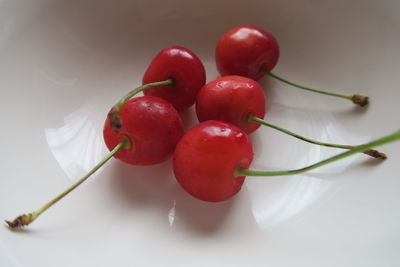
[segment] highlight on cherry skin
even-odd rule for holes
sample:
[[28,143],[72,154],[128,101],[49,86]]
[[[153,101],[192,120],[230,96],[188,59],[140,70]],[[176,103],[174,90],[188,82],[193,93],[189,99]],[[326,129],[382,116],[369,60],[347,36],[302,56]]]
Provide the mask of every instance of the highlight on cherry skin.
[[114,105],[109,115],[110,124],[116,134],[121,127],[120,109],[126,102],[138,93],[143,91],[144,95],[160,97],[173,105],[179,111],[185,110],[194,104],[196,96],[201,87],[205,84],[206,78],[205,70],[202,62],[193,52],[186,48],[179,46],[171,46],[163,49],[154,57],[144,74],[142,81],[142,85],[130,91]]
[[146,71],[143,77],[142,83],[145,84],[162,81],[172,78],[173,80],[173,84],[168,86],[159,86],[150,88],[144,91],[144,95],[152,95],[162,98],[173,105],[178,111],[181,111],[188,108],[194,104],[196,96],[201,87],[205,84],[206,78],[205,69],[200,59],[191,51],[183,47],[177,46],[171,46],[160,51],[151,62]]
[[278,43],[276,39],[272,34],[265,30],[251,25],[244,25],[235,27],[224,34],[219,40],[216,47],[215,57],[217,68],[222,76],[231,75],[238,75],[248,77],[259,81],[265,74],[273,78],[290,85],[301,89],[321,94],[332,96],[349,100],[358,105],[363,106],[369,104],[369,97],[358,94],[347,95],[313,88],[295,83],[279,76],[271,72],[276,65],[280,56],[280,51]]
[[[273,124],[263,119],[266,111],[266,97],[264,91],[257,81],[241,76],[232,75],[220,77],[208,83],[201,88],[196,99],[196,113],[199,121],[216,120],[226,121],[235,125],[248,134],[252,133],[262,125],[269,127],[309,143],[329,147],[345,149],[351,149],[356,146],[345,145],[322,142],[310,139],[288,130]],[[388,157],[383,153],[373,149],[370,149],[361,152],[375,158],[385,159]]]
[[225,77],[220,77],[208,83],[201,88],[196,99],[196,113],[199,121],[201,122],[209,120],[222,120],[234,124],[248,134],[253,132],[259,128],[260,124],[248,121],[249,114],[259,118],[264,118],[266,107],[266,97],[263,89],[255,80],[241,76],[223,76]]
[[195,126],[185,133],[178,143],[175,150],[173,158],[173,168],[175,176],[179,184],[191,195],[196,198],[204,201],[217,202],[226,200],[232,197],[239,192],[245,180],[246,176],[280,176],[293,175],[303,173],[377,146],[400,140],[400,130],[371,142],[356,147],[345,152],[300,169],[276,171],[260,171],[248,169],[253,159],[253,153],[252,144],[246,133],[230,123],[214,120],[209,120],[201,123]]
[[171,104],[160,98],[152,96],[143,96],[130,99],[121,109],[121,114],[122,126],[117,134],[114,132],[109,122],[109,117],[105,121],[103,133],[106,146],[111,150],[121,141],[122,136],[128,136],[132,144],[131,148],[118,153],[115,157],[127,163],[135,165],[149,165],[159,163],[169,158],[172,154],[178,141],[183,135],[183,126],[182,121],[177,111]]
[[144,96],[134,98],[128,101],[122,106],[121,113],[122,126],[117,134],[114,132],[110,125],[108,116],[105,122],[103,131],[104,141],[111,152],[102,160],[95,167],[79,180],[36,211],[26,214],[21,215],[11,221],[5,221],[6,225],[11,229],[17,228],[28,225],[48,209],[76,188],[85,181],[111,158],[114,157],[129,164],[136,165],[147,165],[156,164],[166,160],[172,155],[178,140],[183,136],[183,127],[181,119],[178,113],[172,105],[160,98],[152,96]]
[[244,180],[243,176],[236,177],[234,173],[239,166],[244,168],[248,168],[253,159],[253,151],[251,142],[247,134],[234,125],[221,121],[211,120],[198,124],[185,133],[179,142],[175,150],[173,158],[173,169],[178,183],[189,193],[200,200],[216,202],[225,200],[233,196],[240,190]]

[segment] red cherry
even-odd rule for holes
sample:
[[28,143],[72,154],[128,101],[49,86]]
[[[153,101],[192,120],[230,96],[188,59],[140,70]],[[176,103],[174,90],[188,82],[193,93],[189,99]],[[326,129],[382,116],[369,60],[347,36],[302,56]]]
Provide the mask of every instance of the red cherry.
[[226,200],[236,194],[240,189],[244,181],[244,176],[235,177],[235,172],[239,167],[246,168],[249,166],[253,158],[253,152],[251,143],[247,135],[234,125],[220,121],[208,121],[199,124],[188,131],[179,142],[174,153],[173,164],[174,173],[178,181],[188,193],[201,200],[214,202]]
[[224,76],[210,82],[201,88],[196,99],[196,110],[197,116],[200,122],[208,120],[222,120],[234,124],[248,134],[256,130],[261,124],[248,121],[249,115],[259,118],[264,118],[266,104],[264,91],[260,85],[255,80],[240,76]]
[[239,26],[232,29],[223,35],[219,40],[216,49],[216,62],[218,70],[222,76],[229,75],[238,75],[247,77],[258,80],[265,74],[259,71],[262,69],[269,71],[275,67],[279,58],[279,47],[276,39],[268,32],[254,26],[247,25],[245,26]]
[[[239,127],[245,132],[249,134],[257,129],[262,125],[272,128],[301,140],[310,143],[322,146],[346,149],[352,149],[356,146],[322,142],[305,137],[266,121],[262,119],[265,114],[265,98],[264,93],[261,87],[258,83],[251,79],[239,76],[224,76],[206,84],[199,92],[196,101],[196,110],[197,116],[200,122],[210,120],[222,120],[233,124]],[[372,157],[380,159],[386,159],[386,154],[376,150],[370,149],[362,152],[363,153]]]
[[105,143],[110,150],[120,143],[122,137],[127,136],[131,143],[131,147],[120,151],[115,157],[127,163],[137,165],[146,165],[159,163],[167,159],[173,152],[178,141],[183,134],[183,129],[182,122],[179,115],[172,105],[160,98],[151,96],[135,97],[124,104],[121,110],[121,116],[122,126],[117,135],[113,130],[110,125],[108,117],[106,120],[103,131]]
[[36,211],[18,216],[13,220],[4,222],[12,229],[28,225],[32,222],[49,208],[71,192],[90,177],[94,173],[109,160],[114,156],[119,159],[128,163],[138,165],[145,165],[158,163],[168,158],[173,152],[178,141],[183,134],[183,129],[181,120],[179,115],[172,105],[162,99],[151,96],[145,96],[132,99],[126,102],[121,108],[121,121],[123,122],[117,135],[111,127],[107,117],[103,131],[105,142],[110,151],[96,166],[80,179],[50,201]]
[[215,57],[218,70],[221,75],[239,75],[248,77],[257,80],[266,74],[273,78],[290,85],[307,91],[332,96],[349,100],[358,105],[363,106],[369,104],[369,97],[357,94],[347,95],[313,88],[290,81],[271,72],[277,63],[279,56],[279,47],[276,39],[268,32],[260,28],[253,26],[247,25],[236,27],[224,34],[219,40],[217,44]]
[[162,81],[172,78],[175,84],[168,86],[164,86],[149,88],[144,91],[144,95],[151,95],[163,98],[165,100],[170,103],[179,111],[183,110],[194,104],[198,90],[205,84],[206,76],[204,66],[198,57],[191,51],[185,48],[177,46],[171,46],[160,51],[152,61],[146,71],[143,77],[142,83],[145,84]]
[[246,133],[245,133],[235,126],[229,123],[214,120],[210,120],[199,124],[188,131],[181,139],[178,143],[175,150],[173,160],[173,169],[177,180],[182,187],[191,195],[201,200],[214,202],[227,200],[239,192],[246,176],[283,176],[300,174],[323,166],[347,157],[367,150],[374,147],[396,141],[400,141],[400,130],[366,144],[357,146],[348,151],[302,168],[291,170],[269,171],[262,171],[247,169],[253,160],[253,154],[252,145]]

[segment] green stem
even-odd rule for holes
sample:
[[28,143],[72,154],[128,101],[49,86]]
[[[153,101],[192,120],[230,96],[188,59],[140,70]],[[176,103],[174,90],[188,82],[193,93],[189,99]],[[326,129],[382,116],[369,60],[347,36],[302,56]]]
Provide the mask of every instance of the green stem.
[[288,80],[270,72],[265,70],[266,69],[260,69],[260,71],[268,75],[273,78],[290,85],[298,88],[313,92],[326,95],[337,97],[350,100],[355,104],[357,104],[361,106],[363,106],[367,105],[369,101],[368,97],[356,94],[352,95],[347,95],[326,91],[313,88],[312,88],[295,83]]
[[154,87],[163,86],[167,86],[172,85],[174,84],[174,80],[171,78],[168,79],[163,81],[150,83],[140,86],[134,89],[129,92],[122,98],[119,101],[116,105],[119,107],[121,107],[131,98],[140,92],[146,89]]
[[111,151],[91,170],[84,176],[64,191],[39,209],[31,213],[21,215],[12,221],[5,221],[9,228],[16,228],[27,225],[31,223],[44,212],[68,194],[85,181],[94,173],[101,167],[118,152],[123,149],[131,146],[130,140],[126,137],[122,138],[121,142]]
[[298,169],[293,170],[271,171],[260,171],[241,168],[238,168],[235,175],[240,176],[279,176],[294,175],[306,172],[328,164],[333,162],[347,157],[360,152],[367,150],[371,148],[392,142],[400,140],[400,129],[398,131],[368,143],[356,147],[348,151],[329,158],[308,166]]
[[118,133],[120,128],[122,127],[120,112],[121,109],[127,101],[140,92],[146,89],[154,87],[174,85],[174,81],[173,77],[163,81],[150,83],[140,86],[134,89],[129,92],[116,103],[111,109],[108,115],[111,127],[115,133]]
[[[337,148],[346,149],[353,149],[357,147],[358,146],[345,145],[335,144],[322,142],[310,139],[295,133],[288,130],[275,125],[264,120],[250,115],[248,117],[248,121],[258,123],[265,126],[272,128],[289,135],[306,142],[322,146]],[[369,149],[361,152],[375,158],[385,159],[388,157],[383,153],[373,149]]]

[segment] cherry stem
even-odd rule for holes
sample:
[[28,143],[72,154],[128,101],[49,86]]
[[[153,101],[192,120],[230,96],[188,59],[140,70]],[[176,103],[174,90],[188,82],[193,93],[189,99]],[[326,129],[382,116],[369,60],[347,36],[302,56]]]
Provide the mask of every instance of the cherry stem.
[[369,98],[366,96],[361,95],[357,94],[351,95],[347,95],[330,92],[312,88],[301,85],[290,81],[270,72],[262,68],[260,70],[261,72],[266,74],[273,78],[274,78],[280,81],[298,88],[302,89],[321,94],[337,97],[346,99],[350,100],[355,104],[362,106],[366,106],[369,102]]
[[169,79],[163,81],[150,83],[140,86],[134,89],[129,92],[116,103],[111,109],[108,115],[111,127],[115,133],[118,133],[120,128],[122,127],[122,124],[120,116],[120,111],[121,109],[127,101],[137,94],[146,89],[154,87],[174,85],[175,82],[173,78],[169,78]]
[[400,130],[383,137],[375,140],[366,144],[360,145],[350,150],[345,152],[329,158],[308,166],[298,169],[293,170],[271,171],[260,171],[241,168],[237,168],[235,175],[238,176],[279,176],[294,175],[306,172],[328,164],[333,162],[347,157],[357,153],[365,151],[371,148],[392,142],[400,140]]
[[[322,142],[310,139],[295,133],[288,130],[275,125],[264,120],[250,115],[248,117],[248,121],[258,123],[265,126],[272,128],[289,135],[304,141],[310,143],[322,146],[337,148],[346,149],[353,149],[357,147],[358,146],[345,145],[335,144]],[[386,154],[378,151],[374,149],[369,149],[365,151],[360,151],[363,153],[372,157],[382,159],[382,160],[387,159],[387,158]]]
[[172,85],[174,84],[174,80],[173,78],[169,78],[169,79],[162,81],[145,84],[134,89],[129,92],[122,98],[119,101],[116,105],[120,107],[121,107],[131,98],[142,91],[149,88],[161,86],[167,86]]
[[122,149],[130,147],[131,143],[127,137],[123,137],[118,145],[111,151],[91,170],[84,176],[64,191],[39,209],[33,212],[28,214],[24,214],[19,216],[12,221],[5,221],[6,225],[11,229],[17,228],[23,226],[29,225],[31,223],[44,212],[68,194],[85,181],[102,166],[117,153]]

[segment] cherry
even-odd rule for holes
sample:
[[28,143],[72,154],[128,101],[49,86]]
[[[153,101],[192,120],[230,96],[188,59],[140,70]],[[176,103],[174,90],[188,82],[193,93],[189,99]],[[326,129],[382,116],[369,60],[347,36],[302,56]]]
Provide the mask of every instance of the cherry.
[[193,105],[198,91],[205,83],[206,77],[204,66],[198,57],[191,51],[185,48],[178,46],[172,46],[164,49],[159,52],[152,61],[144,74],[142,82],[145,84],[171,79],[173,80],[173,84],[168,86],[153,87],[144,91],[144,95],[153,95],[164,99],[169,102],[179,111],[183,110]]
[[177,112],[172,105],[161,98],[150,96],[132,98],[121,108],[121,116],[122,126],[117,134],[114,132],[109,123],[109,117],[105,122],[103,131],[105,143],[110,150],[118,144],[123,136],[128,136],[132,144],[131,148],[120,152],[115,156],[119,159],[127,163],[137,165],[146,165],[159,163],[171,156],[179,139],[183,134],[183,129],[182,122]]
[[110,150],[109,154],[89,172],[75,183],[39,209],[31,213],[20,215],[12,221],[5,221],[10,229],[28,225],[32,222],[45,211],[64,197],[85,181],[111,158],[115,157],[127,163],[137,165],[146,165],[159,163],[167,159],[173,152],[178,141],[183,134],[183,129],[182,122],[178,113],[171,104],[160,98],[149,96],[144,96],[129,100],[121,109],[121,119],[123,124],[120,130],[117,134],[113,131],[107,118],[103,129],[105,143]]
[[221,75],[238,75],[248,77],[252,79],[257,80],[264,76],[264,73],[260,71],[261,68],[270,71],[274,68],[278,61],[280,52],[277,41],[273,35],[262,29],[249,25],[244,26],[239,26],[232,29],[223,35],[219,40],[216,48],[216,52],[215,56],[216,60],[217,68]]
[[251,143],[247,135],[237,127],[222,121],[208,121],[199,124],[188,131],[179,142],[174,153],[173,164],[174,172],[178,182],[182,185],[185,190],[195,197],[207,201],[221,201],[231,197],[239,191],[244,181],[244,177],[232,177],[238,166],[245,168],[249,166],[253,158],[253,152]]
[[225,76],[212,81],[203,86],[199,92],[196,99],[196,110],[197,116],[200,122],[208,120],[220,120],[229,122],[239,127],[246,133],[250,133],[256,130],[260,125],[260,124],[248,121],[249,113],[260,118],[264,117],[266,104],[264,91],[260,85],[255,80],[240,76]]
[[227,200],[239,192],[246,176],[276,176],[293,175],[303,173],[349,156],[369,149],[373,147],[400,140],[400,130],[366,144],[358,146],[350,150],[319,162],[299,169],[278,171],[258,171],[247,169],[251,163],[253,158],[253,154],[252,145],[247,135],[237,127],[229,123],[215,120],[203,122],[192,128],[182,137],[175,149],[173,160],[173,169],[178,183],[190,194],[196,198],[206,201],[214,202]]
[[351,95],[347,95],[329,92],[300,85],[283,78],[271,72],[277,63],[280,53],[277,41],[272,34],[260,28],[249,25],[234,27],[220,38],[217,44],[215,57],[218,70],[223,76],[228,75],[239,75],[248,77],[257,80],[266,74],[278,80],[288,84],[305,90],[350,100],[355,104],[362,106],[367,105],[369,101],[368,97],[357,94]]
[[[196,101],[196,110],[197,116],[200,122],[211,120],[222,120],[233,124],[239,127],[247,134],[251,133],[257,129],[261,124],[275,129],[304,141],[323,146],[347,149],[351,149],[356,146],[326,143],[313,140],[302,136],[263,120],[265,113],[265,95],[260,85],[255,80],[240,76],[224,76],[208,83],[199,90]],[[376,150],[371,149],[362,152],[375,158],[386,159],[386,155]]]

